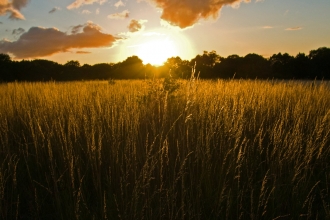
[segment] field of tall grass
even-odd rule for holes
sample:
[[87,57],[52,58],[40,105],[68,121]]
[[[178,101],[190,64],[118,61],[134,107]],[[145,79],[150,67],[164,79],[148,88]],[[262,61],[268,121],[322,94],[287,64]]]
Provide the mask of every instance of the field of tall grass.
[[185,81],[177,81],[170,78],[163,80],[55,83],[16,83],[0,84],[0,219],[183,219],[330,219],[330,84],[326,82],[316,82],[233,80],[203,81],[195,78]]

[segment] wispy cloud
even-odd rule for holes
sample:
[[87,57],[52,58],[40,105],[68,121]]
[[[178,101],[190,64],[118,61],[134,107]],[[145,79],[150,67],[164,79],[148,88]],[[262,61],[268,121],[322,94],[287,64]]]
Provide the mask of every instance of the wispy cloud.
[[218,18],[220,10],[226,5],[230,5],[233,7],[238,7],[242,1],[247,3],[252,0],[188,0],[184,1],[176,0],[147,0],[155,4],[158,8],[162,9],[162,13],[161,18],[166,21],[172,25],[177,26],[181,28],[185,28],[193,25],[202,19],[206,19],[211,18],[215,19]]
[[55,7],[49,11],[49,13],[53,13],[59,10],[61,10],[61,8],[59,7]]
[[117,8],[121,6],[125,6],[125,4],[121,1],[123,0],[120,0],[114,4],[115,8],[116,6]]
[[108,15],[107,17],[110,19],[124,19],[129,17],[129,11],[127,10],[125,10],[119,13],[116,13]]
[[24,20],[25,18],[20,12],[20,10],[28,4],[29,0],[14,0],[8,1],[10,0],[0,0],[0,16],[8,14],[10,14],[9,18],[12,19]]
[[121,39],[110,34],[104,33],[101,31],[101,27],[93,23],[90,22],[83,25],[78,25],[72,28],[76,30],[71,32],[73,34],[68,34],[55,28],[32,27],[26,32],[21,35],[17,41],[0,40],[0,53],[11,53],[17,58],[21,59],[24,58],[30,58],[43,57],[62,52],[66,52],[72,49],[86,48],[90,48],[111,47],[117,41]]
[[272,29],[274,27],[270,26],[264,26],[261,28],[266,29]]
[[101,5],[106,2],[108,1],[106,0],[75,0],[73,3],[68,6],[67,5],[67,9],[73,9],[81,7],[81,6],[95,3],[99,3]]
[[71,34],[76,34],[80,32],[85,25],[75,25],[77,26],[73,26],[71,30]]
[[92,52],[86,51],[76,51],[76,54],[90,54]]
[[20,35],[26,31],[22,28],[17,28],[19,29],[15,29],[12,31],[12,35],[17,35],[15,36]]
[[300,30],[303,28],[299,26],[295,27],[290,27],[285,29],[285,30],[290,31],[295,31]]
[[92,12],[88,10],[84,10],[83,9],[82,14],[91,14]]

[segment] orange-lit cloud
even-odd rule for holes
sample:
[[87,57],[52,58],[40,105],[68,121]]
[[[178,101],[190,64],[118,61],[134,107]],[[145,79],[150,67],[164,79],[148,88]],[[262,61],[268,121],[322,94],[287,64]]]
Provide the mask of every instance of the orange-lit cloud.
[[116,13],[108,15],[107,17],[110,19],[124,19],[129,17],[129,11],[127,10],[125,10],[119,13]]
[[140,30],[141,30],[142,26],[142,22],[140,22],[137,20],[133,20],[135,19],[131,20],[129,25],[128,26],[129,31],[132,32],[136,32]]
[[241,2],[249,2],[252,0],[147,0],[153,3],[158,7],[162,9],[162,13],[161,18],[166,21],[175,26],[179,26],[181,28],[185,28],[193,25],[201,19],[206,19],[210,18],[217,19],[220,11],[223,6],[230,5],[238,7]]
[[8,13],[10,14],[9,18],[12,19],[18,19],[22,20],[25,19],[23,15],[20,12],[21,8],[25,7],[28,4],[29,0],[11,0],[13,1],[5,0],[0,0],[0,16]]
[[75,0],[73,3],[68,6],[67,5],[67,9],[71,9],[78,8],[83,5],[90,4],[92,4],[96,2],[100,4],[102,4],[106,2],[108,0]]
[[292,27],[284,29],[290,31],[295,31],[300,30],[303,28],[301,27]]
[[7,40],[0,40],[0,53],[10,53],[14,55],[17,59],[28,58],[45,57],[56,53],[69,51],[70,49],[89,48],[110,47],[117,41],[122,38],[115,37],[112,35],[101,32],[101,28],[97,25],[92,23],[86,23],[88,24],[75,26],[75,30],[73,34],[69,34],[62,32],[55,28],[51,28],[31,27],[28,31],[21,35],[17,41],[11,42]]
[[274,27],[270,26],[264,26],[261,28],[266,29],[272,29]]

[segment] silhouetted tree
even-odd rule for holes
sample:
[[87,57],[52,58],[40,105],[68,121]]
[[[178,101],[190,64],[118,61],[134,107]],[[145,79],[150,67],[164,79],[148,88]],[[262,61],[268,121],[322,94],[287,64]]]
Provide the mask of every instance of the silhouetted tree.
[[277,78],[290,79],[294,78],[294,74],[293,63],[294,57],[289,55],[288,53],[283,54],[281,53],[277,53],[279,54],[274,54],[274,55],[270,57],[269,61],[273,72],[273,76]]
[[113,78],[112,73],[113,65],[111,64],[103,63],[99,63],[101,64],[96,64],[92,66],[91,70],[88,74],[90,79],[96,79],[103,80]]
[[9,55],[7,54],[2,54],[1,52],[0,57],[0,82],[3,81],[10,81],[14,80],[14,77],[12,76],[11,65],[11,59]]
[[313,74],[311,72],[310,59],[303,53],[298,53],[295,57],[292,62],[293,68],[293,75],[294,75],[296,79],[311,79],[313,78]]
[[316,77],[320,79],[330,79],[330,48],[323,47],[319,48],[320,49],[310,51],[309,56],[310,61],[311,59],[311,67],[313,74],[314,72],[314,77]]
[[198,55],[193,59],[191,60],[190,65],[191,66],[195,66],[196,64],[196,72],[199,72],[201,78],[215,78],[216,76],[213,71],[216,64],[220,63],[221,57],[214,51],[209,52],[204,50],[203,55]]
[[268,59],[256,54],[247,54],[244,58],[237,55],[231,55],[226,58],[220,56],[214,51],[209,52],[205,51],[191,60],[183,60],[179,57],[172,57],[167,59],[163,66],[156,67],[149,64],[144,65],[141,59],[136,56],[132,56],[121,62],[114,64],[100,63],[92,66],[87,64],[81,66],[79,61],[72,60],[63,65],[51,61],[38,59],[32,60],[12,61],[9,55],[5,54],[0,54],[0,81],[37,81],[58,80],[62,81],[75,80],[91,80],[115,78],[118,79],[140,79],[158,77],[167,77],[170,70],[173,77],[182,78],[190,78],[192,67],[196,67],[196,72],[200,74],[200,78],[210,79],[215,78],[248,78],[253,79],[258,78],[303,79],[330,79],[330,48],[322,47],[311,51],[308,56],[302,53],[298,54],[294,57],[286,53],[281,53],[275,54]]
[[11,59],[9,55],[7,54],[0,53],[0,64],[10,63],[11,61]]
[[26,80],[37,81],[48,81],[53,79],[54,81],[57,77],[59,71],[60,72],[61,67],[62,66],[57,63],[52,61],[46,60],[37,59],[37,60],[30,61],[30,68],[29,79]]
[[179,57],[178,56],[176,57],[172,57],[167,59],[167,60],[164,64],[164,76],[168,76],[167,75],[170,70],[171,72],[172,77],[177,78],[182,78],[186,79],[190,77],[191,75],[191,68],[192,68],[189,61],[185,60],[183,60]]
[[270,71],[268,60],[263,57],[262,56],[257,54],[251,53],[252,54],[248,54],[240,61],[240,65],[237,69],[236,76],[238,78],[253,78],[251,79],[260,78],[266,78],[270,77],[269,73],[269,69]]
[[164,75],[165,71],[166,71],[164,66],[154,66],[149,63],[144,66],[145,78],[149,79],[158,78],[162,77]]
[[115,65],[114,66],[114,78],[123,79],[141,79],[145,78],[145,75],[143,61],[137,56],[131,56],[122,62]]
[[61,72],[60,80],[68,81],[75,80],[80,80],[82,79],[81,75],[82,69],[80,64],[79,61],[71,60],[64,64],[63,68],[63,72]]
[[235,77],[237,76],[239,69],[242,64],[243,58],[237,55],[231,55],[226,58],[221,58],[221,62],[216,64],[215,63],[214,69],[217,75],[215,75],[219,78],[226,78],[224,79]]
[[64,66],[71,67],[80,67],[80,65],[79,61],[71,60],[72,61],[68,61],[65,65],[64,63]]

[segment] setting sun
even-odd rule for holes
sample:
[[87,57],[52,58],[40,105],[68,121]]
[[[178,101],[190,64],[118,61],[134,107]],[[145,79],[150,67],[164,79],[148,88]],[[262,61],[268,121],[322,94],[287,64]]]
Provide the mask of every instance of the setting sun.
[[142,59],[144,64],[158,65],[162,65],[169,58],[178,56],[184,59],[191,59],[195,54],[194,48],[187,37],[183,34],[178,31],[164,28],[160,28],[147,32],[143,32],[137,35],[132,39],[127,42],[127,47],[121,51],[121,56],[123,58],[135,55]]
[[161,65],[170,57],[177,56],[178,52],[175,44],[172,40],[168,39],[157,39],[159,40],[154,40],[144,43],[141,44],[137,46],[137,53],[136,51],[137,56],[141,58],[145,64],[149,63],[153,65]]

